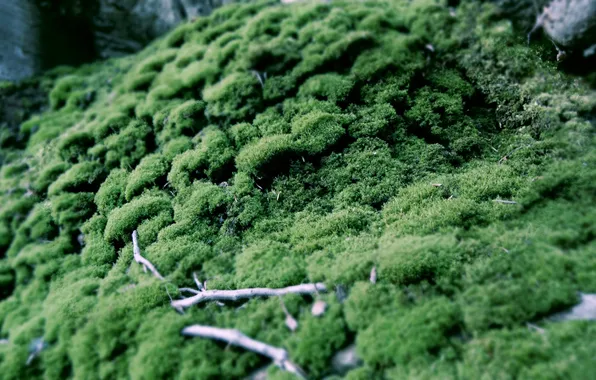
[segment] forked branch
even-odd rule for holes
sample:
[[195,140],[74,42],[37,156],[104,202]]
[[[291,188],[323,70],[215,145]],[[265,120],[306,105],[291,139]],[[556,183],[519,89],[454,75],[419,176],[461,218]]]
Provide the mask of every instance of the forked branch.
[[251,288],[235,290],[205,290],[191,297],[179,300],[172,301],[171,305],[175,308],[180,311],[185,308],[205,302],[212,301],[237,301],[242,299],[246,299],[258,297],[264,297],[279,296],[287,294],[312,294],[320,292],[325,292],[327,289],[323,283],[312,283],[310,284],[304,284],[282,288],[275,289],[269,288]]
[[132,234],[133,246],[133,254],[134,260],[138,263],[142,265],[145,272],[148,270],[156,277],[161,280],[164,280],[164,278],[158,271],[151,262],[142,256],[138,242],[137,232],[135,229]]
[[278,366],[283,370],[294,374],[303,379],[307,378],[303,371],[295,364],[289,360],[287,351],[281,348],[275,347],[248,337],[238,330],[234,329],[226,329],[208,326],[198,325],[191,325],[182,330],[182,335],[201,337],[225,342],[231,345],[241,347],[245,349],[270,358]]

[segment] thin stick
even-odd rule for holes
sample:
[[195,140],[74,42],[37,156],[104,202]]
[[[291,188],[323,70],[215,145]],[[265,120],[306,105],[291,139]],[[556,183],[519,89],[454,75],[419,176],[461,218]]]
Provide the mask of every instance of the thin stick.
[[300,378],[305,379],[306,377],[303,371],[295,364],[289,360],[287,351],[281,348],[275,347],[248,337],[238,330],[234,329],[226,329],[208,326],[198,325],[191,325],[182,330],[182,335],[201,337],[225,342],[231,345],[240,347],[267,357],[273,360],[275,364],[283,370],[294,374]]
[[268,288],[253,288],[234,290],[207,290],[201,292],[195,296],[171,302],[173,307],[180,311],[185,308],[205,302],[212,301],[236,301],[242,299],[246,299],[258,297],[263,297],[278,296],[288,294],[312,294],[320,291],[325,292],[327,289],[323,283],[318,283],[314,284],[305,284],[283,288],[274,289]]
[[135,229],[132,234],[134,260],[138,263],[142,265],[145,271],[148,269],[152,272],[154,276],[161,280],[164,280],[164,278],[157,270],[150,261],[145,258],[141,255],[140,249],[138,243],[137,235],[137,231]]
[[185,288],[179,288],[179,291],[184,292],[186,292],[191,293],[197,295],[195,294],[200,294],[201,292],[191,288],[183,287]]
[[501,200],[497,199],[492,201],[505,204],[517,204],[517,202],[516,201],[506,200]]
[[202,288],[204,288],[203,284],[199,281],[197,276],[195,272],[193,272],[193,277],[194,281],[197,286],[197,290],[199,291],[203,291],[204,289]]

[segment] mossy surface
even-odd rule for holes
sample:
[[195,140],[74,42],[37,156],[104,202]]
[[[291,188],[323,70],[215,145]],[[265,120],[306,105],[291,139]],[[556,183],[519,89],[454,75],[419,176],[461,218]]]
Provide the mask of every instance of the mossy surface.
[[[1,132],[0,153],[0,340],[0,378],[241,378],[269,362],[258,355],[209,340],[181,337],[181,328],[196,323],[238,329],[256,339],[287,349],[291,358],[315,379],[330,375],[333,354],[353,342],[364,363],[345,378],[537,379],[582,378],[595,371],[596,330],[590,322],[549,322],[545,317],[578,303],[578,292],[596,292],[596,94],[589,85],[558,70],[545,44],[531,47],[491,5],[463,1],[451,13],[446,2],[430,0],[279,4],[270,0],[222,7],[210,16],[186,23],[136,55],[47,74],[38,86],[49,89],[46,110]],[[285,286],[321,280],[333,291],[329,294],[284,297],[285,307],[299,322],[297,331],[288,331],[279,299],[256,299],[233,305],[206,304],[178,314],[168,303],[180,287],[193,286],[193,272],[212,289]],[[131,234],[136,228],[142,252],[167,279],[159,282],[133,261]],[[313,298],[326,300],[328,307],[323,317],[310,315]],[[42,337],[46,347],[26,366],[31,343]],[[287,373],[271,368],[271,378],[289,378]],[[377,284],[368,282],[371,268],[377,269]]]

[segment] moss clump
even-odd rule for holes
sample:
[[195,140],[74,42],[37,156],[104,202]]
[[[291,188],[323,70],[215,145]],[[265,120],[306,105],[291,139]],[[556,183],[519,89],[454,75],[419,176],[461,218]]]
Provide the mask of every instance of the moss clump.
[[131,199],[143,189],[152,185],[158,185],[161,178],[164,180],[169,168],[167,160],[161,155],[154,154],[145,156],[129,177],[124,193],[127,200]]
[[65,192],[70,192],[93,191],[97,190],[98,186],[103,180],[104,169],[100,163],[92,161],[87,161],[73,166],[67,171],[56,179],[50,186],[48,190],[48,195],[53,196]]
[[[548,316],[578,303],[577,292],[596,292],[595,226],[596,162],[594,132],[596,94],[585,82],[558,70],[549,55],[550,41],[529,46],[490,3],[459,1],[453,16],[443,0],[388,1],[281,4],[270,0],[225,6],[208,17],[184,24],[137,55],[51,73],[34,80],[49,91],[45,107],[33,106],[7,121],[0,136],[0,340],[1,378],[242,378],[270,362],[254,353],[209,340],[180,336],[182,327],[196,323],[238,329],[247,335],[284,349],[313,378],[339,378],[330,370],[334,353],[354,343],[364,363],[344,376],[349,379],[419,378],[582,378],[593,371],[594,329],[584,322],[548,322]],[[282,297],[286,310],[299,321],[294,333],[284,323],[286,316],[277,297],[220,305],[211,302],[178,315],[170,306],[170,298],[180,297],[179,288],[194,286],[193,273],[211,289],[287,286],[316,281],[325,281],[330,294]],[[137,229],[141,251],[167,279],[160,283],[134,262],[130,233]],[[29,346],[42,337],[44,350],[28,366]],[[328,307],[321,317],[310,313],[314,300],[324,300]],[[271,378],[289,378],[289,374],[271,367]],[[372,268],[376,268],[377,284],[369,282]],[[527,327],[529,323],[545,330],[542,334]]]

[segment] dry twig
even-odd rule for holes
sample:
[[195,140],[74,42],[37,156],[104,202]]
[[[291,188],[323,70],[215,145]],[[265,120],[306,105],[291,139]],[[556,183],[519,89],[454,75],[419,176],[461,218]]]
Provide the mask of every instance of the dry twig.
[[296,319],[290,314],[286,307],[282,297],[280,295],[280,301],[282,308],[283,311],[286,317],[285,322],[286,325],[290,331],[294,332],[298,327],[298,323]]
[[327,308],[327,304],[326,302],[322,300],[317,300],[313,305],[311,309],[311,314],[316,317],[322,316],[325,312]]
[[497,200],[492,200],[495,202],[505,204],[518,204],[516,203],[518,202],[509,200],[505,200],[495,199]]
[[275,347],[253,339],[245,335],[241,332],[235,329],[226,329],[208,326],[198,325],[191,325],[182,330],[183,335],[200,337],[222,341],[234,346],[237,346],[270,358],[283,370],[294,374],[300,378],[305,379],[306,377],[303,371],[295,364],[289,360],[287,351],[281,348]]
[[205,290],[194,296],[180,300],[173,301],[171,304],[174,308],[180,311],[185,308],[205,302],[212,301],[237,301],[243,299],[248,299],[258,297],[264,297],[279,296],[287,294],[312,294],[321,291],[325,292],[327,287],[322,283],[309,284],[304,284],[282,288],[275,289],[267,288],[251,288],[235,290]]
[[155,277],[161,280],[164,280],[164,278],[157,270],[150,261],[145,258],[141,255],[140,249],[138,243],[137,232],[135,229],[132,234],[134,260],[143,266],[145,273],[149,269]]
[[370,273],[369,279],[372,284],[376,284],[377,280],[377,273],[376,266],[373,266]]

